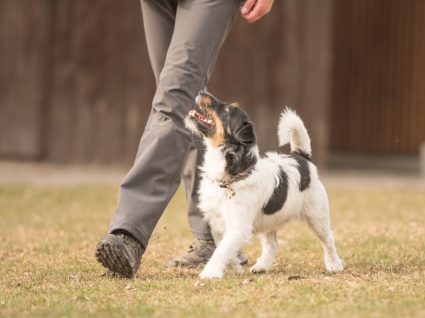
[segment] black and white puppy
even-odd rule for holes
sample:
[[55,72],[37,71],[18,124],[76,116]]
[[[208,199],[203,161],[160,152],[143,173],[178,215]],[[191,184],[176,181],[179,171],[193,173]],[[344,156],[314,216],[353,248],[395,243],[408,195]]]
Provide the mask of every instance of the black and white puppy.
[[327,194],[319,179],[316,167],[311,161],[311,152],[310,139],[302,121],[295,112],[287,108],[282,113],[278,128],[278,135],[281,146],[290,143],[292,154],[267,153],[264,157],[260,157],[253,126],[247,115],[238,105],[223,102],[203,90],[196,98],[196,110],[190,111],[185,121],[187,128],[202,137],[206,147],[205,159],[201,169],[201,181],[199,191],[199,207],[210,225],[217,247],[211,258],[199,276],[204,279],[221,278],[228,266],[236,272],[243,272],[237,256],[242,247],[251,240],[253,234],[259,234],[262,247],[262,254],[251,268],[252,272],[268,271],[272,266],[278,247],[276,231],[291,219],[303,217],[320,240],[323,247],[325,268],[329,271],[343,271],[343,264],[336,251],[333,235],[330,226],[329,208]]

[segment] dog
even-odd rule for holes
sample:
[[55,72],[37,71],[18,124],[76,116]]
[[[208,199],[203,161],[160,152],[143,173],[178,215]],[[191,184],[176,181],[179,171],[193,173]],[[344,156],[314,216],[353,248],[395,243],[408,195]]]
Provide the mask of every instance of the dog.
[[319,239],[324,251],[324,262],[326,270],[330,272],[339,272],[343,270],[343,264],[337,253],[330,225],[329,207],[327,194],[318,176],[317,169],[311,161],[311,148],[309,135],[302,121],[294,111],[288,108],[282,112],[278,126],[279,146],[290,143],[291,153],[287,154],[272,152],[260,156],[253,125],[245,112],[238,105],[221,101],[206,91],[201,91],[195,99],[196,108],[189,112],[185,119],[185,124],[188,129],[202,138],[206,148],[204,161],[200,169],[201,178],[198,195],[199,207],[209,224],[217,246],[212,256],[200,274],[200,278],[207,279],[222,278],[227,267],[239,274],[243,272],[237,256],[243,245],[249,242],[254,234],[259,234],[262,250],[261,255],[250,269],[254,273],[269,271],[274,261],[278,247],[276,231],[289,221],[296,218],[304,218]]

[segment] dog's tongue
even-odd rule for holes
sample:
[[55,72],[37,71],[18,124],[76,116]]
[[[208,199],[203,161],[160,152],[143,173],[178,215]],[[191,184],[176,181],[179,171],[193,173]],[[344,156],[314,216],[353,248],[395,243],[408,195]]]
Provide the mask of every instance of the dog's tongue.
[[200,113],[194,110],[192,110],[189,112],[189,116],[193,118],[197,121],[203,124],[211,126],[213,125],[213,121]]

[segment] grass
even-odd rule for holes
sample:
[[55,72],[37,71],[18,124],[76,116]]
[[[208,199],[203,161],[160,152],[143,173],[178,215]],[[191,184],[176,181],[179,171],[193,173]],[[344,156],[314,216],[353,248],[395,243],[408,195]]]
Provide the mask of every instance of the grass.
[[[0,191],[0,317],[54,317],[58,316],[81,317],[127,317],[140,316],[171,317],[296,317],[425,317],[425,188],[393,188],[329,187],[333,225],[340,254],[346,265],[346,270],[340,274],[331,275],[324,272],[321,248],[306,226],[300,222],[292,223],[279,233],[279,237],[283,242],[271,273],[260,275],[245,274],[241,276],[228,275],[221,281],[201,281],[197,278],[198,270],[166,269],[164,264],[167,259],[183,252],[191,240],[186,220],[183,193],[179,192],[159,223],[143,259],[141,268],[135,280],[113,279],[102,276],[103,270],[96,262],[93,256],[95,245],[106,231],[116,200],[116,188],[111,186],[74,186],[60,187],[13,185],[1,185]],[[258,241],[245,248],[251,264],[259,252]],[[301,275],[301,280],[287,280],[292,275]]]

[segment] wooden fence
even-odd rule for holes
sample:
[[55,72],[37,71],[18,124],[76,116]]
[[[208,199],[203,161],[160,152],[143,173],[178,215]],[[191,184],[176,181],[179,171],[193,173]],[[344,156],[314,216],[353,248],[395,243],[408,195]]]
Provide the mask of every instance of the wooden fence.
[[335,1],[334,37],[334,62],[331,117],[331,151],[338,152],[369,154],[418,154],[420,144],[425,141],[425,0],[352,0],[350,1]]

